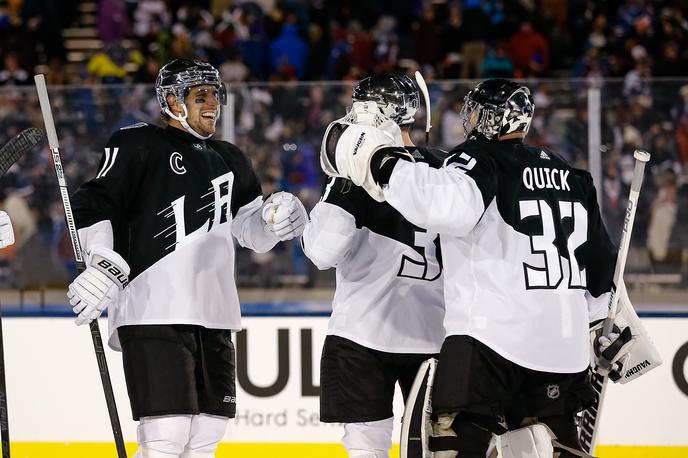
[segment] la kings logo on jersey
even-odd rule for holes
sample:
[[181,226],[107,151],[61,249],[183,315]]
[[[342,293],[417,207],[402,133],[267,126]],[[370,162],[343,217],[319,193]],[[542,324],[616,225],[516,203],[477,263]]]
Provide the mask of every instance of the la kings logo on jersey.
[[[199,213],[207,211],[212,217],[208,219],[195,231],[187,233],[185,222],[185,204],[186,196],[184,195],[176,199],[168,207],[157,213],[165,218],[173,218],[174,222],[153,237],[166,239],[175,235],[175,239],[164,250],[179,248],[199,238],[215,227],[231,221],[231,208],[232,188],[234,180],[234,172],[229,172],[213,179],[207,193],[200,198],[202,205],[198,208],[188,210]],[[208,197],[212,196],[211,203],[206,203]]]

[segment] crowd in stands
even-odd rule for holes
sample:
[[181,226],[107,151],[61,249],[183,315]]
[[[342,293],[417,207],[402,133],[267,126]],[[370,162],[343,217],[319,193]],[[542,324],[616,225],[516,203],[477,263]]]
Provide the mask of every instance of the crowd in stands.
[[[27,0],[0,2],[0,49],[4,60],[0,78],[0,118],[0,142],[4,142],[26,125],[42,126],[31,78],[37,66],[46,72],[71,188],[93,176],[104,143],[114,129],[139,121],[157,122],[159,110],[151,85],[162,63],[177,57],[200,57],[216,65],[231,86],[235,103],[234,141],[250,156],[260,174],[265,194],[282,188],[298,194],[309,207],[319,199],[323,178],[318,165],[319,146],[327,123],[345,114],[354,82],[370,73],[420,70],[428,81],[432,100],[432,145],[450,148],[463,141],[463,132],[459,117],[462,100],[472,83],[459,78],[524,77],[535,94],[536,116],[528,141],[557,151],[578,167],[588,168],[588,87],[601,88],[603,181],[599,187],[605,220],[613,239],[618,239],[622,226],[635,148],[646,148],[653,154],[634,233],[637,268],[657,272],[674,272],[688,265],[688,88],[688,7],[685,1],[609,0],[603,2],[579,0],[350,1],[250,1],[100,0],[98,10],[98,33],[102,44],[76,72],[67,72],[66,52],[59,32],[77,20],[80,2],[73,0]],[[16,222],[18,246],[0,254],[0,285],[62,284],[72,272],[71,253],[49,155],[46,148],[28,156],[0,182],[0,200]],[[271,286],[283,278],[304,278],[307,285],[320,283],[297,243],[280,245],[277,252],[260,255],[239,251],[239,283]],[[40,279],[22,276],[34,263],[44,267]],[[424,142],[422,128],[417,127],[417,142]],[[51,85],[72,83],[61,90]]]

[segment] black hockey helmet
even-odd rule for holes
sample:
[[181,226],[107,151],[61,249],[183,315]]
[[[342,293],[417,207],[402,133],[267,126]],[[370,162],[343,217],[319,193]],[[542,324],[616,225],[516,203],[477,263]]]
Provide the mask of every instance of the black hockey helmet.
[[183,104],[185,96],[191,87],[201,85],[215,85],[218,89],[218,100],[221,105],[226,104],[227,94],[225,85],[222,82],[218,70],[210,64],[199,60],[183,59],[177,59],[170,62],[161,68],[156,79],[155,87],[158,101],[162,111],[168,113],[169,107],[167,100],[167,95],[171,93]]
[[465,96],[461,114],[465,135],[468,136],[474,129],[488,139],[493,140],[505,135],[517,132],[527,133],[533,117],[535,107],[530,91],[526,86],[510,80],[502,79],[489,79],[478,84]]
[[362,80],[354,87],[352,96],[353,102],[364,101],[375,101],[382,114],[391,119],[400,126],[414,123],[415,114],[419,107],[420,99],[420,91],[415,81],[405,74],[387,73],[368,77]]

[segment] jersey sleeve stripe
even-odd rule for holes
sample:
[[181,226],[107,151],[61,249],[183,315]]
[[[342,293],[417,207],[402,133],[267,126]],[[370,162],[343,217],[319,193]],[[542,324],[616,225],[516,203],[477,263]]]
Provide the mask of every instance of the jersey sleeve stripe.
[[105,148],[105,160],[101,169],[96,176],[96,179],[100,178],[108,167],[110,158],[110,150],[109,148]]
[[[96,177],[100,178],[105,176],[112,168],[113,167],[117,157],[119,151],[119,147],[115,147],[112,153],[110,164],[102,171],[103,172]],[[107,148],[106,151],[106,155],[108,151],[108,149]]]

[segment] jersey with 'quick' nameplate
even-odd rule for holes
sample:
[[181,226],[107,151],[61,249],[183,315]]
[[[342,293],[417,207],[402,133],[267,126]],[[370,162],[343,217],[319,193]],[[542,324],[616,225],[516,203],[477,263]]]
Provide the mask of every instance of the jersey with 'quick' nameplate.
[[516,364],[536,370],[565,373],[583,371],[589,364],[589,322],[591,316],[599,317],[601,299],[610,289],[616,253],[602,224],[590,174],[571,167],[557,155],[546,149],[528,146],[519,141],[491,142],[477,135],[450,151],[450,156],[443,168],[434,170],[400,161],[395,167],[384,197],[412,223],[440,233],[445,271],[446,327],[448,335],[471,335]]
[[115,329],[121,325],[142,324],[196,324],[211,328],[240,329],[240,312],[234,277],[234,248],[232,234],[239,231],[245,215],[257,211],[262,203],[261,188],[248,160],[237,147],[227,142],[198,139],[184,131],[172,127],[162,128],[141,124],[116,131],[106,146],[97,176],[85,184],[74,194],[72,200],[77,228],[86,228],[104,220],[112,224],[115,250],[124,258],[131,268],[129,285],[122,292],[117,303],[110,308],[110,344],[117,349],[119,345]]
[[[305,253],[320,268],[336,267],[336,287],[327,334],[340,336],[372,349],[393,353],[439,353],[444,336],[441,253],[437,234],[411,224],[396,210],[388,204],[375,201],[364,189],[343,178],[330,178],[321,201],[310,212],[311,221],[307,225],[302,238]],[[422,148],[409,148],[416,160],[441,162],[436,159],[437,155],[446,156],[444,152],[428,151]]]

